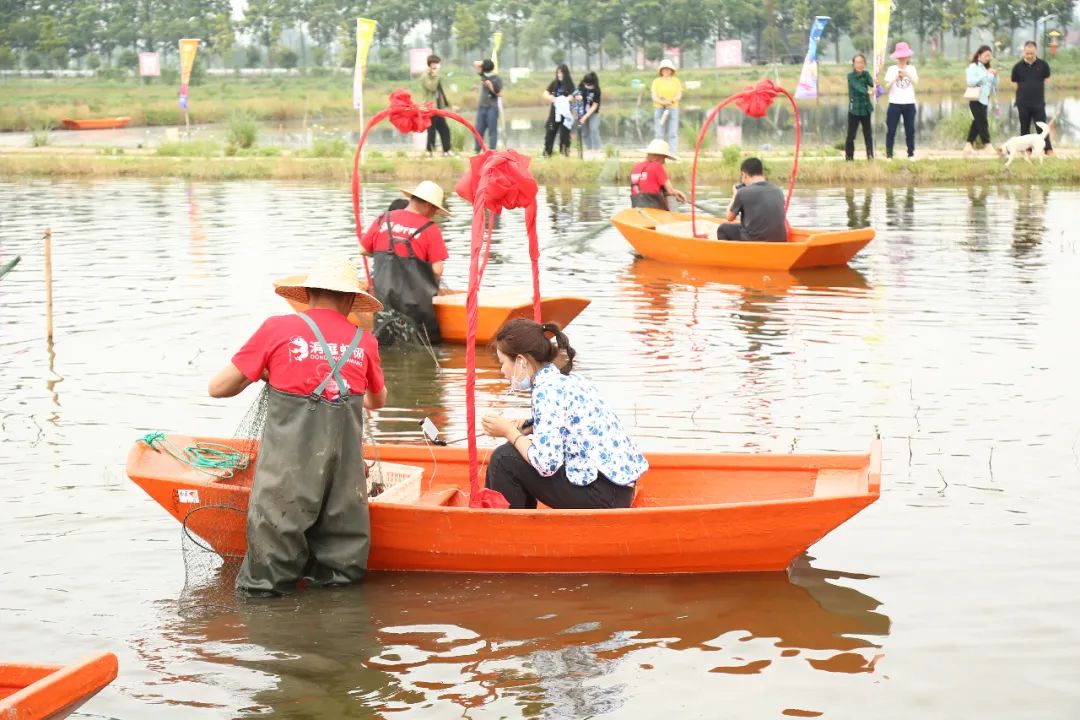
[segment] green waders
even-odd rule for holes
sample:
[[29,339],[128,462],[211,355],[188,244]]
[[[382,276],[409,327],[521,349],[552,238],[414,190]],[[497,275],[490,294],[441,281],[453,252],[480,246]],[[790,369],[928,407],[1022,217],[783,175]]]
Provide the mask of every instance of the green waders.
[[[308,316],[301,313],[320,343],[330,365],[330,373],[309,397],[270,389],[268,412],[255,469],[247,516],[247,551],[236,580],[237,590],[255,595],[280,594],[293,590],[301,577],[310,578],[314,584],[338,584],[362,580],[365,573],[370,546],[370,530],[364,461],[362,456],[363,394],[352,395],[340,372],[357,346],[363,331],[359,330],[348,348],[336,362],[318,328]],[[323,390],[332,382],[336,382],[341,397],[333,402],[322,397]]]

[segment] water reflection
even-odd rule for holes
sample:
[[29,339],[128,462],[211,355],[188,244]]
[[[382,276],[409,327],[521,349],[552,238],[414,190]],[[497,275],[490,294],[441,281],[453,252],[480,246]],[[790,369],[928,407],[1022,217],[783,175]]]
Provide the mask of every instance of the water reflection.
[[856,190],[853,186],[844,187],[844,196],[847,207],[847,225],[849,229],[856,229],[869,227],[870,221],[872,190],[868,187],[864,188],[861,204],[856,198]]
[[[457,707],[464,711],[484,707],[505,712],[514,706],[525,716],[551,718],[583,717],[616,713],[625,705],[627,684],[652,668],[649,658],[658,650],[701,653],[702,673],[761,674],[786,665],[837,673],[872,673],[891,625],[878,600],[850,586],[866,582],[870,577],[814,568],[806,556],[794,562],[789,576],[777,573],[674,577],[488,576],[378,573],[361,587],[326,591],[310,591],[272,603],[245,603],[224,612],[204,605],[203,612],[168,622],[167,638],[196,652],[201,661],[252,670],[267,681],[253,693],[241,716],[254,718],[272,709],[276,718],[361,717],[368,713]],[[228,572],[214,580],[232,589]],[[216,598],[221,589],[206,590]]]

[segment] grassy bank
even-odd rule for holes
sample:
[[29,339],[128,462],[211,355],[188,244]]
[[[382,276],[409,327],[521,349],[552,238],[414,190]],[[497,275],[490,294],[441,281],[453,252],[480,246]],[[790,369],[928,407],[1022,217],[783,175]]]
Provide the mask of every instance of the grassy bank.
[[[168,177],[205,181],[270,179],[347,184],[351,171],[351,159],[285,156],[169,157],[154,155],[129,155],[19,152],[0,154],[0,176],[15,177],[81,178]],[[985,158],[972,159],[956,158],[845,163],[834,157],[807,157],[800,161],[798,183],[805,186],[878,185],[988,184],[1032,182],[1060,185],[1080,185],[1080,159],[1050,158],[1042,165],[1020,162],[1007,169],[1002,161]],[[416,181],[430,178],[449,188],[458,180],[468,164],[464,158],[423,159],[372,152],[365,160],[363,171],[367,181]],[[531,166],[534,175],[540,184],[626,184],[632,160],[593,160],[535,159]],[[728,185],[738,177],[738,162],[717,157],[700,160],[697,180],[704,185]],[[791,157],[765,155],[767,172],[780,183],[791,171]],[[689,184],[690,162],[669,164],[669,172],[676,187],[685,189]]]
[[[134,80],[112,81],[85,78],[11,79],[0,81],[0,131],[21,131],[60,125],[62,118],[131,116],[133,126],[182,124],[175,86],[156,83],[141,85]],[[191,121],[201,123],[223,122],[240,113],[263,121],[295,121],[347,117],[353,114],[350,75],[335,74],[258,77],[214,77],[191,89]],[[679,73],[684,81],[699,82],[701,87],[686,92],[687,104],[706,105],[763,78],[775,78],[772,67],[749,67],[715,70],[688,69]],[[648,102],[647,85],[655,75],[649,71],[603,71],[599,73],[606,102],[636,102],[641,95]],[[920,93],[962,94],[964,66],[954,63],[920,67]],[[550,78],[546,70],[516,84],[506,84],[505,102],[514,106],[536,106]],[[475,106],[474,75],[458,72],[446,80],[451,99],[469,116]],[[819,87],[823,97],[846,97],[846,65],[823,65],[820,69]],[[1055,65],[1051,96],[1080,92],[1080,66]],[[373,83],[364,93],[369,115],[385,106],[390,90],[400,86],[415,89],[415,81]],[[780,84],[793,91],[799,72],[799,66],[778,66]],[[632,80],[642,80],[643,88],[633,88]]]

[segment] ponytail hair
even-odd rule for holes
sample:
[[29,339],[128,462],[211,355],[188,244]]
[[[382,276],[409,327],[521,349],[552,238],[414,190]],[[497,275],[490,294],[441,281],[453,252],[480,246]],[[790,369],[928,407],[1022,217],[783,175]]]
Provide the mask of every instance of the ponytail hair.
[[557,323],[546,323],[540,324],[524,318],[517,318],[509,321],[502,326],[496,335],[493,345],[495,349],[512,358],[522,354],[541,364],[554,363],[565,376],[572,371],[576,352],[570,345],[567,337]]

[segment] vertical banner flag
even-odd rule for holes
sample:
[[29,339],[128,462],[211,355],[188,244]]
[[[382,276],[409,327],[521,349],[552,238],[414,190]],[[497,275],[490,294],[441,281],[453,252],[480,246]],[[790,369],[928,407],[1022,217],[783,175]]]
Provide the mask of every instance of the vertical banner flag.
[[818,77],[817,46],[829,19],[829,16],[816,16],[810,32],[808,48],[797,87],[794,95],[797,99],[818,97]]
[[493,47],[491,57],[494,67],[493,72],[498,73],[499,71],[498,53],[502,42],[503,36],[503,32],[494,32],[492,38]]
[[353,86],[354,94],[354,109],[362,110],[362,94],[364,75],[366,74],[367,56],[374,38],[377,23],[373,20],[364,18],[358,18],[356,34],[356,55]]
[[179,105],[181,109],[187,111],[188,107],[188,86],[200,39],[179,39],[179,45],[180,67],[180,86]]
[[880,98],[883,93],[883,87],[877,82],[884,67],[887,50],[888,34],[891,12],[891,0],[874,0],[873,55],[873,65],[872,70],[875,83],[875,99]]

